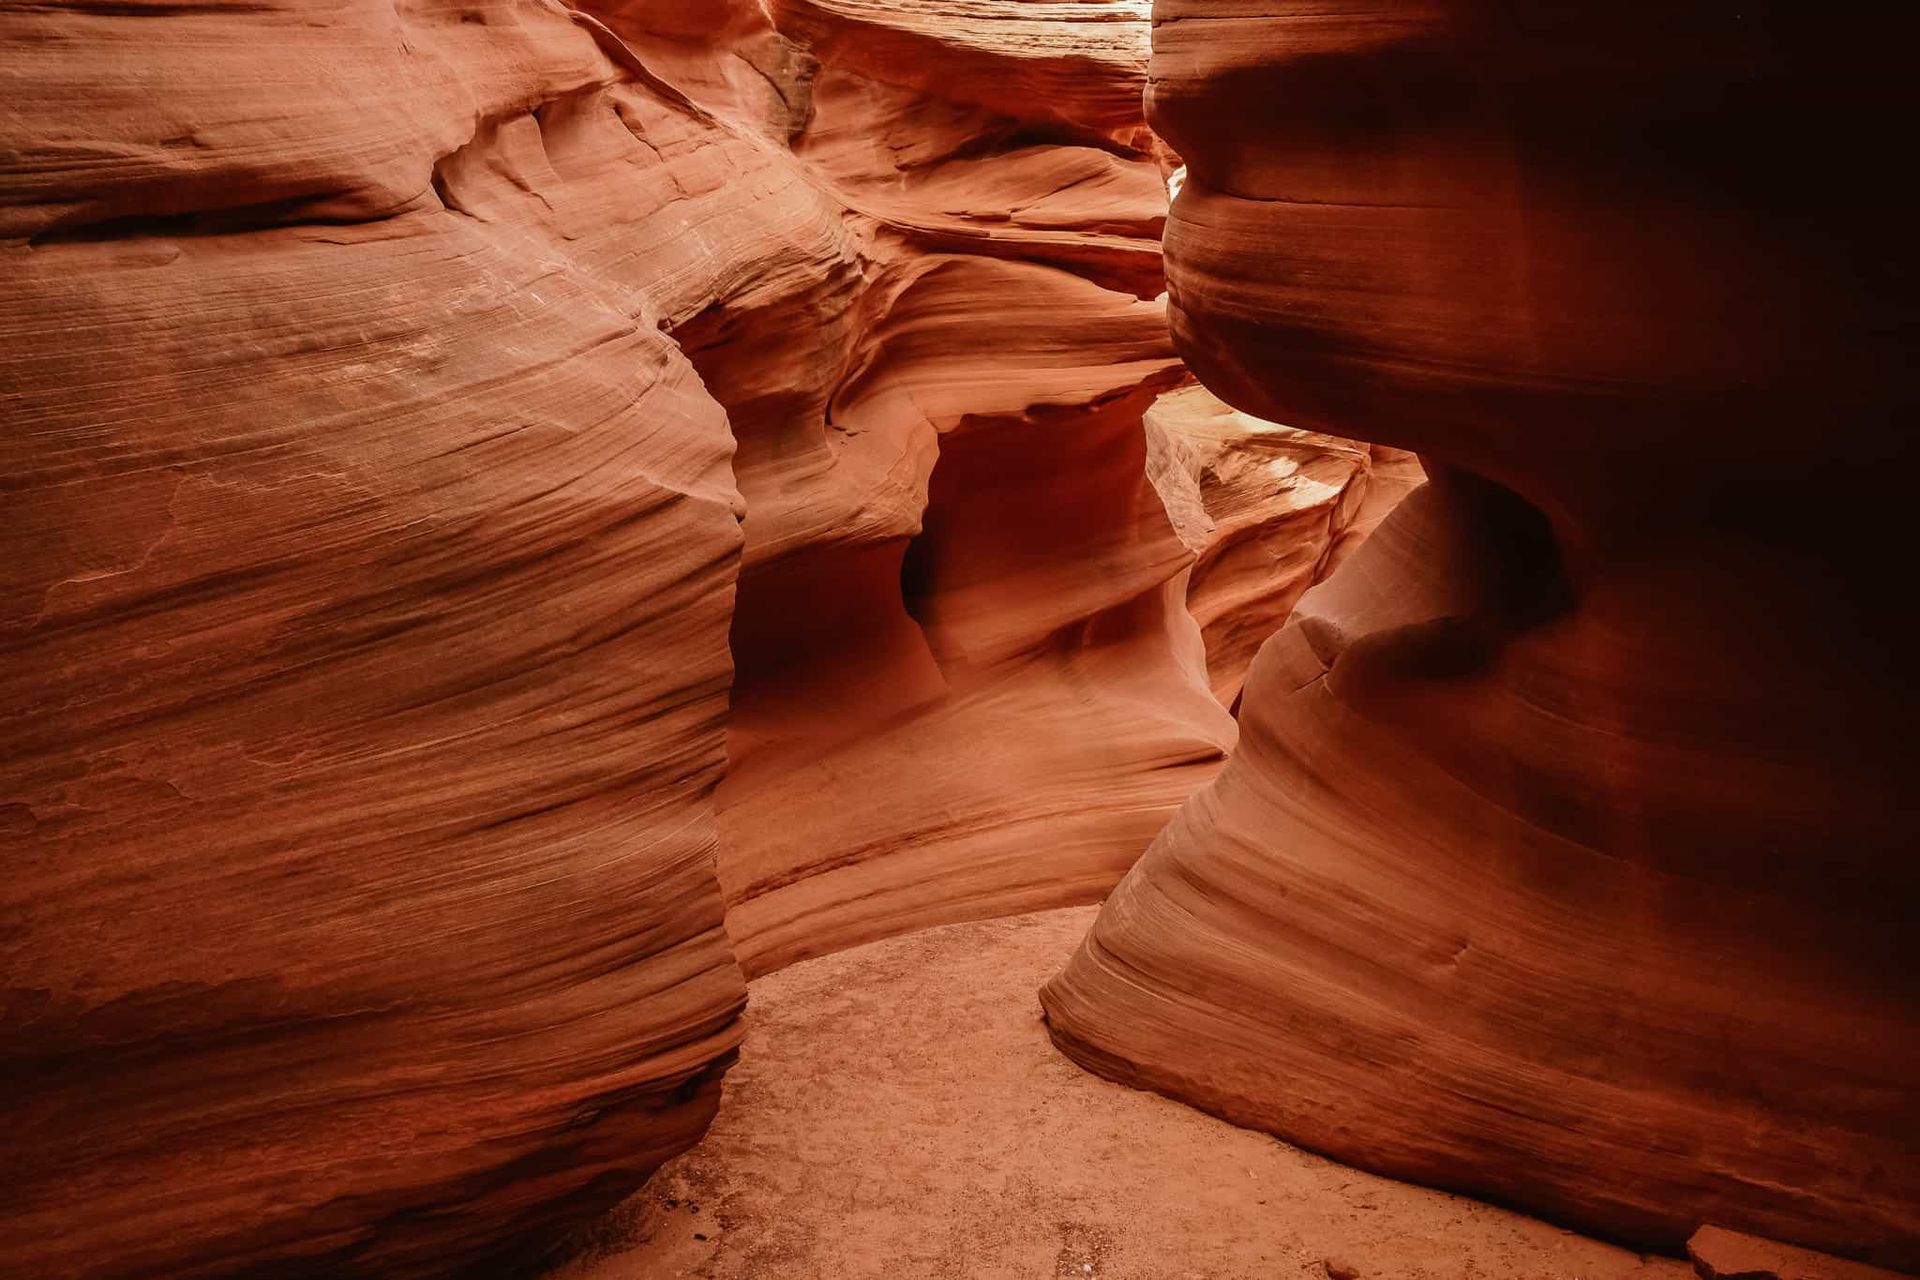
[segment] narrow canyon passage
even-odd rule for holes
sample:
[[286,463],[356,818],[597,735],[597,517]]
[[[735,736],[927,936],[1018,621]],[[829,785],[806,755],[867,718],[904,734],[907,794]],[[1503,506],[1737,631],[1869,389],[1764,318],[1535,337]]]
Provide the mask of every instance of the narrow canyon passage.
[[1920,108],[1920,7],[1756,0],[0,0],[0,1169],[0,1276],[48,1280],[816,1280],[894,1276],[1374,1280],[1858,1280],[1920,1269],[1920,691],[1900,569],[1914,562],[1920,209],[1888,180]]
[[579,1242],[584,1254],[548,1280],[763,1280],[776,1277],[961,1280],[1544,1280],[1675,1280],[1695,1274],[1684,1262],[1643,1257],[1486,1204],[1366,1174],[1156,1096],[1113,1084],[1078,1068],[1050,1045],[1034,994],[1085,934],[1094,910],[1071,908],[921,931],[797,964],[753,983],[745,1053],[727,1079],[719,1118],[698,1147],[664,1166],[641,1194]]

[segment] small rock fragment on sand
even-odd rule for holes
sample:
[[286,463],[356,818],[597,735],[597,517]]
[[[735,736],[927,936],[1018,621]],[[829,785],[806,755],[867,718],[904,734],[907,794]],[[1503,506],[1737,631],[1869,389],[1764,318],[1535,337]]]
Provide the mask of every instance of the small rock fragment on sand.
[[1688,1255],[1703,1280],[1901,1280],[1897,1273],[1709,1225],[1698,1230],[1688,1243]]

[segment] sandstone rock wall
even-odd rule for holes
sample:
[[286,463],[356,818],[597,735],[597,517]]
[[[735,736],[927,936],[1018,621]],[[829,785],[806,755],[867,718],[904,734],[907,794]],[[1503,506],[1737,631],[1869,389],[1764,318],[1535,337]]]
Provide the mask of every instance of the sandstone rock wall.
[[1286,621],[1302,593],[1329,575],[1424,477],[1416,456],[1405,451],[1321,434],[1258,419],[1222,402],[1196,383],[1165,394],[1146,414],[1150,471],[1177,529],[1196,555],[1187,590],[1187,608],[1202,628],[1212,692],[1221,704],[1234,707],[1258,647]]
[[1330,9],[1288,0],[1158,0],[1151,117],[1190,166],[1166,236],[1173,322],[1181,348],[1208,386],[1244,411],[1421,451],[1432,476],[1264,646],[1247,677],[1235,760],[1178,817],[1112,896],[1085,944],[1042,996],[1058,1044],[1083,1062],[1371,1169],[1447,1186],[1672,1252],[1705,1220],[1896,1266],[1920,1263],[1914,895],[1912,627],[1887,593],[1879,558],[1913,546],[1898,489],[1911,470],[1913,271],[1908,201],[1871,180],[1887,122],[1911,116],[1910,16],[1882,7],[1844,21],[1792,4],[1495,4],[1382,0]]
[[[719,820],[729,929],[749,974],[869,938],[942,921],[1098,899],[1138,855],[1183,797],[1215,770],[1234,732],[1206,678],[1251,632],[1275,624],[1360,512],[1370,455],[1322,437],[1299,437],[1300,465],[1334,472],[1346,502],[1300,501],[1313,514],[1282,520],[1298,482],[1241,485],[1238,507],[1199,535],[1166,517],[1167,469],[1148,465],[1143,413],[1186,378],[1166,336],[1159,257],[1169,159],[1141,118],[1147,38],[1143,3],[1018,3],[786,3],[670,12],[642,4],[607,6],[607,22],[651,64],[669,68],[735,132],[767,141],[845,212],[846,257],[787,270],[672,329],[734,422],[747,543],[733,638],[737,675]],[[1243,523],[1275,551],[1209,577],[1207,618],[1234,642],[1203,641],[1185,607],[1187,565],[1214,544],[1243,539]],[[1249,469],[1257,423],[1210,445],[1223,470]]]
[[704,168],[658,156],[698,121],[630,80],[565,11],[537,6],[287,5],[259,11],[37,6],[4,15],[6,201],[0,348],[6,356],[4,564],[6,1116],[12,1194],[0,1254],[16,1274],[150,1276],[233,1272],[399,1275],[487,1257],[614,1199],[705,1128],[745,991],[722,927],[712,796],[723,772],[731,593],[741,546],[726,417],[658,322],[678,304],[664,280],[714,263],[665,231],[723,236],[720,208],[669,199],[666,172],[697,189]]
[[703,1130],[739,1037],[742,973],[916,923],[1098,897],[1231,739],[1182,593],[1191,556],[1149,478],[1142,413],[1182,377],[1157,299],[1166,156],[1141,126],[1142,4],[602,3],[591,17],[550,2],[275,3],[241,6],[42,4],[0,11],[0,452],[0,825],[8,1205],[0,1270],[79,1276],[483,1273],[616,1198]]

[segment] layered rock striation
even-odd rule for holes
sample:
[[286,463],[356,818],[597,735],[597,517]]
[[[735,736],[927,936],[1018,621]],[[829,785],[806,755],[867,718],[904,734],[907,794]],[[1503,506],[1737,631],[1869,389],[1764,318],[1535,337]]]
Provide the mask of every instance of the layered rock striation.
[[1490,1198],[1671,1252],[1704,1220],[1898,1267],[1920,1263],[1920,1044],[1909,917],[1915,886],[1910,625],[1897,616],[1873,551],[1912,545],[1894,494],[1911,461],[1913,260],[1905,203],[1871,188],[1880,123],[1912,114],[1911,81],[1893,62],[1913,23],[1888,9],[1843,25],[1793,5],[1509,5],[1381,0],[1329,9],[1285,0],[1159,0],[1150,116],[1190,166],[1166,236],[1173,322],[1182,350],[1211,389],[1250,413],[1419,450],[1431,476],[1260,651],[1246,680],[1235,759],[1177,818],[1109,899],[1087,941],[1041,997],[1058,1044],[1085,1063],[1365,1167]]
[[1187,608],[1202,628],[1212,692],[1223,705],[1235,706],[1257,648],[1286,621],[1303,592],[1329,575],[1424,477],[1416,456],[1405,451],[1286,426],[1233,409],[1196,383],[1165,393],[1146,414],[1150,473],[1176,528],[1197,557],[1188,575]]
[[[828,262],[801,261],[671,328],[733,421],[747,542],[732,641],[737,670],[719,815],[729,930],[748,974],[909,927],[1098,899],[1138,855],[1183,798],[1217,768],[1234,728],[1209,690],[1208,664],[1221,650],[1194,630],[1185,571],[1206,548],[1242,536],[1168,518],[1169,469],[1149,461],[1166,434],[1142,425],[1149,408],[1193,395],[1166,331],[1159,254],[1171,157],[1143,125],[1144,4],[977,4],[786,3],[673,9],[610,4],[606,22],[651,65],[668,68],[735,133],[760,140],[842,211],[844,253]],[[1303,467],[1327,466],[1352,499],[1282,528],[1289,483],[1243,485],[1236,519],[1298,544],[1240,571],[1245,596],[1296,596],[1360,512],[1369,455],[1317,437],[1296,452]],[[1260,451],[1251,429],[1222,437],[1210,458]],[[1224,592],[1212,614],[1226,630],[1239,603]]]
[[7,407],[0,519],[0,831],[4,836],[4,1116],[13,1173],[0,1270],[71,1276],[491,1274],[628,1190],[705,1128],[736,1045],[748,971],[921,923],[1098,898],[1232,740],[1184,594],[1199,541],[1168,517],[1142,416],[1186,377],[1166,334],[1158,249],[1170,157],[1142,125],[1143,4],[600,3],[584,14],[548,0],[326,5],[280,0],[255,6],[44,4],[0,13],[0,387]]
[[776,205],[698,198],[728,181],[795,190],[745,150],[697,152],[698,114],[636,82],[569,13],[549,6],[281,6],[252,10],[74,6],[6,13],[1,348],[5,352],[4,685],[5,1111],[12,1190],[0,1255],[18,1275],[416,1274],[492,1259],[616,1198],[705,1129],[736,1042],[745,988],[723,929],[712,796],[724,770],[731,602],[741,545],[727,418],[661,325],[733,254],[742,272]]

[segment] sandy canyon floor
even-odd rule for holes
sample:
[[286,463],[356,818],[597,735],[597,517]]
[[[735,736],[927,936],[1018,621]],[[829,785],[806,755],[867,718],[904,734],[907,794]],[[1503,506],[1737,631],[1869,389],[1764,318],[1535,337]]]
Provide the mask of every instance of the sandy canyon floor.
[[1116,1086],[1078,1069],[1050,1046],[1034,994],[1088,930],[1092,907],[933,929],[798,964],[753,983],[747,1052],[728,1077],[721,1115],[703,1144],[663,1168],[552,1280],[959,1278],[1103,1277],[1124,1280],[1354,1277],[1375,1280],[1650,1280],[1694,1274],[1680,1261],[1645,1258],[1494,1207],[1361,1173],[1159,1097]]

